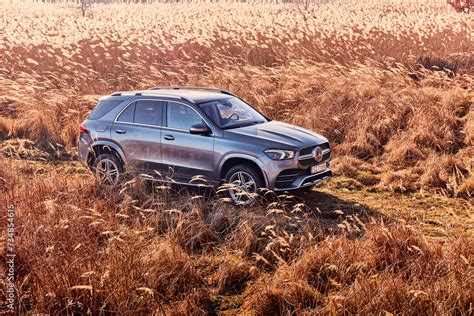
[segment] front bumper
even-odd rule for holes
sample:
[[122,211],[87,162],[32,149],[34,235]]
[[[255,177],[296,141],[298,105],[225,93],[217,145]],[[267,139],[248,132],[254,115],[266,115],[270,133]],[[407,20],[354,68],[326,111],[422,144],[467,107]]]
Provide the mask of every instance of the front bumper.
[[[329,163],[326,163],[326,169],[321,172],[312,174],[309,170],[302,170],[298,172],[296,176],[294,175],[288,175],[287,170],[283,171],[275,180],[274,191],[285,191],[298,189],[315,185],[321,182],[329,179],[332,175]],[[297,170],[290,170],[288,171],[293,172]]]
[[[332,175],[330,164],[330,150],[326,149],[324,152],[324,159],[320,162],[318,162],[306,155],[304,156],[299,155],[292,160],[277,161],[273,161],[268,158],[263,162],[264,166],[263,171],[265,173],[268,189],[275,191],[288,191],[315,185],[325,180],[329,179]],[[311,167],[319,164],[326,164],[325,169],[316,173],[311,173]]]

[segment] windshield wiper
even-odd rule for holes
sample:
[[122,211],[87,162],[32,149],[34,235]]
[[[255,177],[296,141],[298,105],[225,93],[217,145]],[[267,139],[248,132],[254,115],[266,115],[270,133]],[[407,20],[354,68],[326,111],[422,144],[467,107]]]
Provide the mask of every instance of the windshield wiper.
[[231,125],[229,126],[223,127],[224,130],[238,128],[250,126],[258,124],[265,123],[265,121],[261,121],[261,120],[259,121],[254,121],[238,124]]

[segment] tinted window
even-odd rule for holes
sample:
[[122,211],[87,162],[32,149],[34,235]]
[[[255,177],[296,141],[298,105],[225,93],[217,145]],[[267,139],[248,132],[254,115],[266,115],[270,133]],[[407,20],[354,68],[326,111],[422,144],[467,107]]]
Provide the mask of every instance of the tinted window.
[[94,109],[89,116],[88,119],[94,120],[102,117],[109,112],[116,106],[124,100],[100,100]]
[[118,121],[123,122],[127,122],[131,123],[134,122],[135,107],[135,103],[137,102],[135,102],[131,104],[122,112],[117,120]]
[[172,102],[168,102],[167,113],[167,126],[173,128],[185,130],[189,130],[192,125],[199,124],[204,124],[202,119],[193,109],[188,106],[178,103]]
[[163,102],[159,101],[137,101],[135,107],[135,113],[134,122],[140,124],[159,126],[163,125],[162,124],[163,108]]

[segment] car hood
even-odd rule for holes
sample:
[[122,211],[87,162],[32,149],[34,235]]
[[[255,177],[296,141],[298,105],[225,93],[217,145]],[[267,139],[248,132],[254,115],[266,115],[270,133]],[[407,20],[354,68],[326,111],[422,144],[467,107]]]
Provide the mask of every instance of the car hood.
[[272,145],[279,144],[283,146],[283,149],[290,148],[295,149],[327,142],[327,139],[319,134],[303,128],[289,124],[277,121],[271,121],[266,123],[228,130],[225,131],[226,134],[231,134],[232,136],[245,138],[250,137],[254,141],[257,139],[266,145],[270,146]]

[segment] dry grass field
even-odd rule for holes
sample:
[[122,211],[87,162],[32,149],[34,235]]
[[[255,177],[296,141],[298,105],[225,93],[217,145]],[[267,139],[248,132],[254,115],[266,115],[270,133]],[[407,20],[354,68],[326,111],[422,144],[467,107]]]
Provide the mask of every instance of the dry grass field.
[[[16,312],[104,314],[120,312],[182,315],[219,314],[271,315],[280,314],[333,314],[472,315],[474,311],[474,34],[473,15],[457,13],[443,1],[376,0],[348,0],[313,6],[217,3],[93,5],[83,17],[75,4],[0,3],[0,197],[2,238],[6,227],[6,204],[15,204]],[[251,208],[233,207],[208,191],[171,187],[148,188],[135,179],[114,192],[97,186],[91,174],[76,161],[75,144],[79,126],[100,96],[122,90],[143,89],[158,85],[214,86],[234,92],[272,118],[313,129],[328,137],[333,147],[335,178],[306,195],[267,196]],[[0,305],[6,302],[7,279],[1,279]],[[0,272],[6,266],[5,243],[2,239]]]

